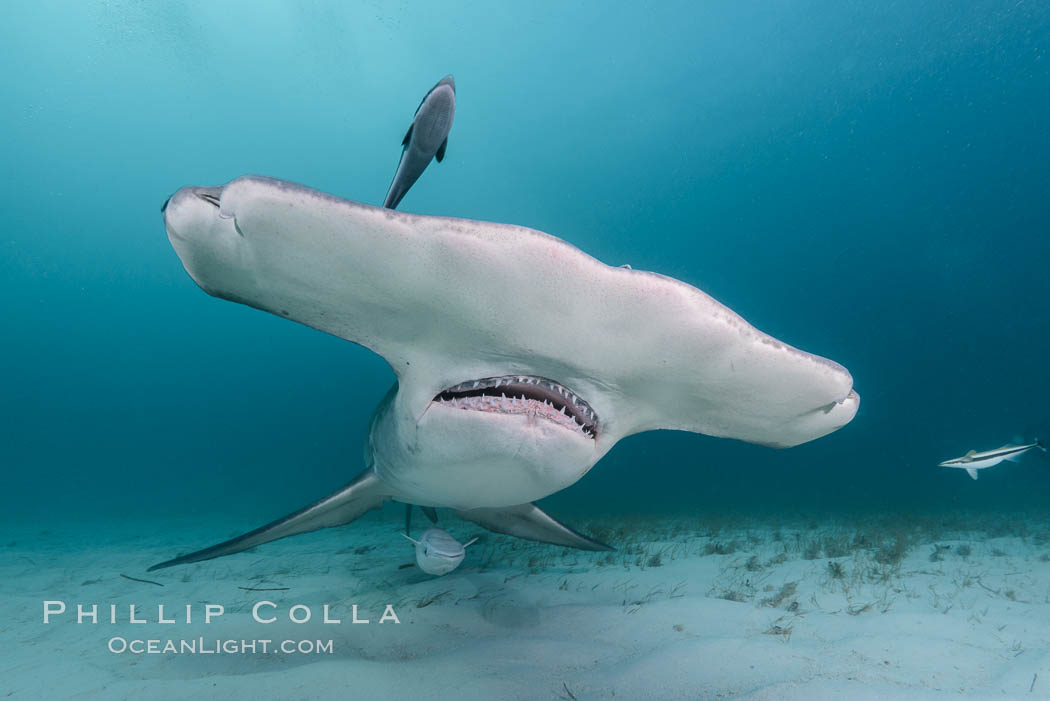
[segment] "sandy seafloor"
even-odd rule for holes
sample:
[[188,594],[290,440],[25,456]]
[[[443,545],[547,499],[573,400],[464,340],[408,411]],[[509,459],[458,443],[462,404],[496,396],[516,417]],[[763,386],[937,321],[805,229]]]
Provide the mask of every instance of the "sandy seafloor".
[[[150,521],[4,526],[0,608],[0,697],[16,699],[183,699],[444,698],[467,699],[767,699],[1050,698],[1050,520],[896,516],[778,521],[773,518],[608,517],[574,524],[619,546],[617,553],[583,553],[487,534],[455,573],[436,579],[403,564],[414,561],[411,546],[399,536],[400,510],[388,507],[355,525],[277,542],[237,556],[145,574],[146,566],[182,551],[210,544],[259,524]],[[113,636],[138,639],[251,639],[332,640],[333,654],[112,654],[106,645]],[[44,599],[89,604],[120,604],[120,623],[75,624],[71,613],[42,624]],[[278,603],[279,623],[263,625],[250,620],[250,605],[262,599]],[[441,524],[463,540],[480,531],[448,514]],[[315,619],[303,625],[287,622],[292,604],[310,605]],[[207,627],[200,623],[204,603],[223,604],[227,613]],[[158,602],[181,613],[175,625],[155,623]],[[393,605],[401,623],[377,624],[386,603]],[[133,603],[150,624],[128,624],[126,607]],[[325,602],[343,623],[326,626],[319,621]],[[129,581],[119,574],[156,579],[163,587]],[[181,610],[194,603],[194,623],[184,624]],[[287,591],[251,592],[237,587],[287,587]],[[367,625],[349,623],[353,602]]]

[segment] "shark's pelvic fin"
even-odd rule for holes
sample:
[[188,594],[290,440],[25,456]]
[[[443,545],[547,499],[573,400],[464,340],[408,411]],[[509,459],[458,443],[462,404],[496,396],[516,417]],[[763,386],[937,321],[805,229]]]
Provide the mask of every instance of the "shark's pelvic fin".
[[966,471],[973,480],[978,480],[978,472],[976,468],[969,467],[971,468],[966,468]]
[[594,540],[575,531],[556,520],[534,504],[527,503],[515,506],[496,508],[481,508],[457,511],[457,515],[466,520],[477,524],[491,531],[531,540],[585,550],[598,551],[611,551],[612,547]]
[[150,567],[148,571],[234,554],[271,541],[320,529],[344,525],[355,520],[368,511],[380,507],[390,495],[390,489],[377,477],[372,469],[368,469],[351,482],[332,494],[307,507],[250,532],[214,546],[169,560]]

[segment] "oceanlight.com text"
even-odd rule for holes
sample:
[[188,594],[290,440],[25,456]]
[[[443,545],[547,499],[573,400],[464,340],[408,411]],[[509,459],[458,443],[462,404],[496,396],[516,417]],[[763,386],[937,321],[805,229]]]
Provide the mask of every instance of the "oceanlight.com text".
[[268,639],[241,640],[233,639],[207,639],[203,637],[192,639],[127,639],[116,635],[108,641],[108,649],[112,654],[269,654],[273,653],[292,654],[334,654],[333,640],[282,640],[276,641]]

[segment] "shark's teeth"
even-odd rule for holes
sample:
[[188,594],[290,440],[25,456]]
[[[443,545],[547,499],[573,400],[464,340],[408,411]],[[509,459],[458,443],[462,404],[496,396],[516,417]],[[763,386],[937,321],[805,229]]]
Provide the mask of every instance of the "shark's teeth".
[[503,413],[536,416],[550,420],[592,438],[597,435],[598,427],[597,415],[586,401],[560,383],[542,377],[517,375],[485,378],[465,382],[452,386],[438,394],[433,401],[457,408]]

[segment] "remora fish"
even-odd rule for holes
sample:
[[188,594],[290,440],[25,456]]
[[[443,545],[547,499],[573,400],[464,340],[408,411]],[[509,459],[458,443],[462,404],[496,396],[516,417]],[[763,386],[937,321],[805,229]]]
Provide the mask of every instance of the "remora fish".
[[402,534],[405,538],[414,543],[417,563],[421,570],[429,574],[440,576],[444,575],[456,569],[461,563],[465,556],[465,548],[474,543],[478,538],[473,538],[467,542],[462,544],[447,532],[439,528],[430,528],[421,535],[419,540],[412,538],[406,534]]
[[939,466],[965,469],[972,479],[978,479],[977,470],[994,466],[1005,460],[1017,460],[1022,455],[1033,448],[1038,448],[1046,453],[1046,449],[1039,439],[1029,444],[1021,445],[1006,445],[992,450],[979,452],[971,450],[961,457],[940,462]]
[[444,158],[455,111],[455,87],[453,76],[449,75],[437,83],[424,97],[402,142],[404,148],[396,172],[385,199],[383,207],[394,209],[434,158],[440,163]]

